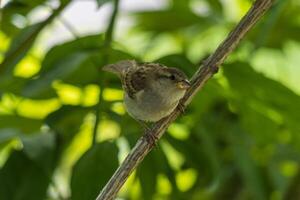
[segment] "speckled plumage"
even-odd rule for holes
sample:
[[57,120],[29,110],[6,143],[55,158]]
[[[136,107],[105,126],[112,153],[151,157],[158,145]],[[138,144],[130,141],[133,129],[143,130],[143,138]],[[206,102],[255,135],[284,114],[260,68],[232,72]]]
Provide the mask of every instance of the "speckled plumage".
[[123,88],[125,92],[124,100],[125,106],[129,114],[136,119],[144,121],[155,122],[170,114],[178,104],[180,99],[184,96],[185,92],[189,85],[186,75],[181,71],[179,69],[167,67],[158,63],[139,63],[133,60],[124,60],[126,61],[121,61],[115,64],[108,65],[103,68],[105,70],[117,74],[121,80]]

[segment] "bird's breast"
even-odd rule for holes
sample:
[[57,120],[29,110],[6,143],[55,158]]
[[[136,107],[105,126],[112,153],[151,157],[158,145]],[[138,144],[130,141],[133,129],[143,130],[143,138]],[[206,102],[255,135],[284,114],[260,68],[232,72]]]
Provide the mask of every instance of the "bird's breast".
[[166,98],[151,92],[140,91],[140,92],[136,94],[135,98],[130,98],[126,93],[124,99],[125,106],[129,114],[133,117],[140,120],[144,121],[155,122],[170,114],[178,104],[178,101],[173,101],[168,97]]

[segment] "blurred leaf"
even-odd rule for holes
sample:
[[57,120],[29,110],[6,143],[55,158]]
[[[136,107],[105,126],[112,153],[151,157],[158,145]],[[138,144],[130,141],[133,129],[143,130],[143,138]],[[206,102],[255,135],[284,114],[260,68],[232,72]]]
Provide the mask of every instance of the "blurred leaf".
[[222,14],[223,9],[222,2],[221,4],[220,0],[207,0],[213,11],[218,13],[221,14]]
[[47,0],[13,0],[19,2],[32,6],[36,6],[41,4]]
[[193,114],[190,116],[194,117],[188,122],[195,124],[199,123],[200,119],[203,117],[205,118],[206,114],[211,112],[211,109],[217,104],[221,102],[221,103],[227,101],[226,96],[226,91],[220,84],[216,79],[210,79],[212,80],[208,81],[201,91],[200,93],[196,94],[196,95],[191,103],[187,108],[187,113],[189,114]]
[[267,196],[267,190],[266,185],[263,179],[261,178],[264,177],[260,173],[257,166],[255,166],[255,163],[251,158],[249,154],[249,145],[246,144],[247,139],[244,135],[242,130],[240,128],[236,127],[233,126],[231,132],[229,132],[229,137],[235,158],[235,162],[236,162],[242,177],[243,177],[244,181],[250,192],[253,199],[262,200],[268,199]]
[[106,3],[111,1],[113,0],[96,0],[98,7],[99,8]]
[[2,8],[1,7],[1,12],[0,29],[9,36],[11,37],[15,36],[16,33],[19,32],[19,28],[14,24],[14,20],[18,17],[18,20],[23,20],[23,23],[27,23],[21,25],[27,25],[29,22],[26,17],[28,13],[34,9],[37,6],[44,2],[46,0],[36,0],[38,1],[32,0],[10,0],[12,1],[8,1],[6,5]]
[[61,3],[59,7],[55,10],[53,12],[48,18],[43,21],[24,28],[24,29],[15,36],[10,46],[5,55],[5,57],[3,61],[0,65],[0,73],[11,73],[14,66],[26,55],[28,51],[32,46],[37,37],[42,30],[47,25],[66,7],[70,0],[63,0],[65,1],[61,1]]
[[104,186],[118,166],[118,150],[117,146],[113,143],[109,142],[102,142],[94,146],[83,155],[75,165],[73,171],[71,182],[72,200],[81,200],[83,199],[88,200],[94,200],[97,196],[99,192]]
[[196,67],[185,55],[179,54],[171,54],[173,55],[169,55],[162,57],[155,61],[156,62],[161,63],[169,67],[175,67],[180,69],[186,73],[190,78],[196,69]]
[[55,148],[55,137],[52,133],[47,133],[41,134],[42,133],[31,136],[22,137],[23,145],[24,147],[22,151],[14,151],[10,156],[3,167],[0,171],[0,199],[12,199],[19,200],[26,199],[39,200],[45,198],[49,182],[56,163]]
[[273,143],[277,141],[277,137],[274,137],[274,133],[278,132],[280,128],[280,125],[269,117],[262,113],[262,109],[254,109],[250,107],[252,106],[243,105],[241,106],[239,111],[242,116],[242,123],[246,130],[247,129],[252,134],[256,140],[257,144],[264,144]]
[[55,162],[56,158],[57,158],[55,154],[56,142],[55,134],[50,132],[48,133],[38,133],[33,135],[20,137],[24,146],[23,152],[27,155],[29,159],[35,162],[37,166],[38,166],[50,177],[56,163]]
[[47,175],[37,166],[35,162],[30,159],[24,152],[20,151],[14,151],[10,156],[3,168],[0,171],[0,199],[3,200],[11,199],[12,200],[21,200],[25,199],[36,200],[44,199],[46,195],[47,188],[49,183],[49,179]]
[[178,15],[178,10],[172,9],[168,9],[170,10],[154,11],[149,11],[136,13],[134,14],[137,19],[138,22],[137,27],[141,28],[143,30],[148,31],[159,32],[157,33],[164,32],[168,32],[177,31],[183,28],[185,28],[196,24],[200,24],[205,27],[206,22],[204,19],[196,15],[189,10],[185,9],[184,9],[180,11],[181,15]]
[[43,22],[40,22],[42,23],[37,23],[33,25],[29,26],[25,28],[15,37],[5,55],[5,59],[3,61],[0,65],[0,73],[11,73],[13,69],[13,68],[26,54],[33,44],[37,36],[42,29],[45,25],[47,23]]
[[16,137],[20,135],[21,134],[20,131],[12,128],[7,128],[5,129],[0,129],[0,144],[4,143],[10,140],[11,139]]
[[58,110],[50,114],[46,119],[46,124],[54,131],[61,136],[61,142],[66,145],[67,144],[72,140],[76,133],[78,133],[82,124],[84,119],[91,109],[90,107],[70,106],[65,105]]
[[287,41],[293,40],[300,41],[300,27],[298,17],[300,6],[298,2],[290,0],[291,1],[275,1],[274,5],[270,11],[266,13],[266,19],[260,23],[259,29],[251,34],[253,37],[257,46],[262,46],[281,49]]
[[155,151],[150,152],[141,164],[137,170],[137,175],[140,181],[143,195],[142,195],[145,200],[149,199],[149,200],[153,199],[153,195],[154,195],[157,188],[157,178],[158,174],[163,174],[167,177],[170,182],[172,186],[172,192],[173,194],[177,194],[178,190],[176,183],[175,176],[175,172],[171,167],[166,157],[165,152],[161,151],[162,149],[159,151]]
[[200,146],[200,142],[199,138],[193,137],[189,137],[187,140],[183,141],[176,139],[172,137],[168,134],[166,137],[168,142],[172,145],[172,147],[182,154],[183,155],[185,160],[184,163],[183,168],[194,168],[197,170],[202,172],[201,181],[200,185],[203,185],[210,183],[213,176],[212,176],[214,172],[210,165],[210,158],[206,155],[204,151]]
[[65,55],[64,59],[61,60],[55,65],[53,69],[40,75],[37,79],[34,79],[28,83],[25,87],[23,91],[23,95],[27,97],[36,98],[49,98],[57,95],[51,87],[54,80],[62,80],[68,77],[72,77],[73,78],[73,74],[80,73],[78,70],[81,70],[82,79],[73,79],[76,81],[80,82],[84,81],[85,75],[92,75],[87,77],[94,80],[97,75],[97,71],[93,65],[87,65],[86,61],[89,59],[89,53],[85,52],[79,52],[81,53],[76,53],[69,55]]
[[150,155],[147,156],[141,164],[137,170],[137,175],[139,178],[143,195],[141,196],[145,197],[142,199],[148,200],[152,200],[155,193],[157,181],[156,182],[158,173],[156,169],[156,164],[154,159],[153,161],[153,157],[151,152]]
[[51,48],[47,53],[42,63],[41,73],[49,71],[56,63],[62,60],[67,56],[77,52],[98,50],[101,54],[102,49],[101,48],[103,45],[103,35],[101,34],[97,34],[95,35],[91,35],[72,40],[57,45]]
[[100,35],[93,35],[64,43],[54,47],[48,52],[43,61],[41,70],[37,78],[30,81],[24,88],[23,94],[32,98],[47,98],[55,96],[55,92],[51,86],[54,80],[61,80],[67,83],[82,86],[92,83],[97,83],[99,79],[103,76],[104,72],[101,71],[101,67],[105,64],[103,58],[104,54],[109,53],[109,63],[113,63],[120,60],[132,58],[133,57],[128,54],[114,49],[106,50],[102,48],[103,42]]
[[40,120],[27,118],[15,115],[0,115],[0,128],[14,128],[19,130],[23,133],[31,133],[40,130],[42,123],[42,121]]
[[[263,133],[260,131],[267,131],[267,134],[270,138],[276,130],[281,127],[287,128],[293,132],[295,138],[294,142],[300,147],[299,138],[299,134],[300,129],[298,121],[300,118],[300,97],[290,90],[281,84],[265,77],[261,74],[256,72],[246,63],[232,63],[224,68],[224,73],[229,82],[230,86],[236,94],[237,101],[233,101],[232,103],[237,106],[238,110],[243,117],[242,117],[244,128],[252,133]],[[257,111],[250,111],[254,108]],[[264,135],[260,134],[261,138]],[[262,126],[265,126],[264,130]]]
[[13,78],[9,75],[2,75],[0,79],[0,96],[4,94],[5,93],[12,93],[17,95],[21,95],[21,92],[23,88],[28,81],[28,79],[17,77],[13,77]]

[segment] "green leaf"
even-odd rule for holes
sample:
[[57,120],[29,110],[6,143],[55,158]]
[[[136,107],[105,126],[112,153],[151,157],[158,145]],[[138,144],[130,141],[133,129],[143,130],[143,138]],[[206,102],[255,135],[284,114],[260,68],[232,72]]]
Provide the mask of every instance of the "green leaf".
[[196,69],[195,63],[194,65],[185,55],[179,54],[171,54],[173,55],[169,55],[162,57],[155,61],[156,62],[161,63],[169,67],[175,67],[180,69],[184,71],[188,76],[192,76],[192,75]]
[[54,65],[58,62],[62,60],[67,56],[77,52],[88,51],[99,51],[100,54],[103,49],[100,47],[103,47],[103,35],[101,34],[97,34],[95,35],[91,35],[76,39],[68,41],[64,43],[55,46],[50,49],[45,56],[45,57],[42,63],[42,67],[40,73],[46,72],[53,68]]
[[107,3],[113,0],[96,0],[98,7],[99,8],[106,3]]
[[243,132],[239,127],[233,125],[232,130],[228,132],[229,136],[228,136],[231,143],[232,150],[234,155],[236,164],[239,168],[240,173],[245,182],[246,186],[251,194],[251,198],[259,200],[263,200],[267,199],[267,189],[262,175],[259,170],[259,169],[255,164],[250,155],[249,149],[250,149],[249,145],[245,142],[247,138],[244,136],[246,136]]
[[169,10],[157,11],[153,11],[139,12],[134,14],[137,19],[137,27],[141,28],[143,30],[157,32],[170,32],[177,31],[183,28],[189,27],[193,25],[198,24],[205,25],[205,21],[204,18],[202,18],[196,15],[189,10],[183,9],[185,10],[180,11],[181,15],[178,15],[178,10],[174,9],[167,9]]
[[37,37],[44,27],[48,25],[55,17],[57,15],[66,7],[70,0],[64,0],[66,1],[61,1],[61,3],[59,7],[55,10],[53,12],[50,16],[43,21],[37,23],[26,27],[19,32],[18,33],[13,39],[8,49],[5,54],[4,60],[3,61],[0,65],[0,74],[11,74],[13,71],[14,67],[27,53],[30,49],[34,43]]
[[300,38],[299,39],[300,29],[297,19],[300,7],[297,1],[275,1],[273,7],[270,11],[266,13],[265,19],[260,24],[258,31],[252,33],[255,45],[259,47],[261,46],[282,49],[285,45],[287,41],[295,40],[299,42]]
[[157,183],[156,179],[158,174],[156,169],[155,168],[155,163],[152,162],[154,161],[150,152],[150,155],[147,156],[141,164],[137,170],[137,175],[139,178],[144,199],[146,200],[150,200],[153,199],[153,196],[155,193]]
[[0,129],[3,128],[14,128],[19,130],[23,133],[30,133],[35,132],[39,130],[42,124],[42,121],[40,120],[23,117],[14,115],[0,115]]
[[46,195],[47,188],[49,183],[49,179],[42,169],[37,166],[34,161],[31,160],[24,152],[20,151],[14,151],[10,156],[6,163],[0,171],[0,199],[3,200],[9,199],[14,200],[25,200],[23,199],[37,200],[44,199]]
[[3,167],[0,171],[0,199],[8,199],[21,200],[26,199],[39,200],[45,198],[49,182],[53,172],[57,159],[55,148],[55,135],[50,133],[41,133],[33,135],[21,137],[23,144],[23,151],[15,151],[11,154]]
[[208,2],[210,6],[213,10],[213,11],[218,13],[221,14],[223,13],[221,13],[223,9],[222,3],[218,0],[208,0]]
[[73,77],[73,73],[74,74],[78,73],[78,70],[86,70],[86,72],[82,73],[82,79],[74,79],[81,83],[86,75],[92,75],[88,77],[93,80],[97,75],[97,71],[93,65],[84,65],[89,57],[90,56],[88,52],[81,52],[79,53],[75,53],[70,55],[66,55],[65,58],[61,60],[55,65],[53,69],[40,75],[40,77],[31,81],[27,84],[23,90],[23,95],[27,97],[34,98],[49,98],[55,96],[55,93],[51,86],[54,80],[61,80],[65,79],[69,77]]
[[97,144],[85,153],[75,165],[73,171],[71,180],[71,184],[72,200],[81,200],[83,199],[88,200],[94,200],[97,196],[99,192],[104,186],[118,166],[118,150],[117,146],[113,143],[109,142],[103,142],[98,144]]
[[24,23],[28,24],[28,20],[26,17],[28,14],[30,12],[37,6],[44,2],[46,0],[36,0],[38,1],[32,0],[11,0],[2,8],[1,9],[1,13],[0,28],[4,33],[10,37],[14,37],[16,33],[20,33],[20,29],[13,23],[13,19],[17,17],[22,20],[24,20],[23,24]]
[[0,144],[4,143],[20,135],[21,135],[20,131],[12,128],[8,128],[4,129],[0,129]]
[[65,105],[58,110],[50,114],[46,119],[46,124],[55,132],[59,134],[61,138],[65,145],[69,144],[73,138],[79,131],[84,119],[88,113],[93,109],[89,107],[71,106]]
[[27,27],[23,29],[22,30],[13,40],[10,46],[5,55],[5,57],[3,61],[0,65],[0,73],[6,73],[11,74],[14,67],[26,54],[33,44],[38,34],[42,29],[45,25],[45,24],[46,23],[42,22],[41,23],[37,23],[33,25]]
[[[242,115],[243,124],[245,129],[258,137],[268,136],[269,140],[273,134],[283,128],[292,132],[294,138],[293,142],[300,148],[300,143],[298,142],[300,138],[298,133],[300,132],[299,122],[300,116],[300,96],[299,96],[280,83],[267,78],[261,74],[256,72],[246,63],[233,63],[224,67],[224,73],[231,87],[235,94],[235,99],[231,102],[237,107],[237,112]],[[267,132],[263,134],[259,134],[265,131]]]
[[28,136],[21,136],[21,138],[23,145],[24,146],[23,151],[28,157],[30,159],[35,162],[37,166],[38,166],[50,177],[53,170],[55,166],[57,157],[55,153],[56,143],[55,138],[56,140],[55,134],[52,132],[48,132],[46,133],[39,133]]
[[17,95],[21,95],[22,90],[24,86],[25,86],[28,81],[28,79],[17,77],[12,77],[11,75],[5,74],[6,75],[2,75],[0,79],[0,96],[5,93],[12,93]]
[[172,194],[176,194],[178,191],[175,178],[175,171],[173,170],[168,162],[167,158],[164,151],[151,151],[137,169],[137,177],[139,178],[141,186],[143,199],[147,200],[147,199],[151,200],[154,196],[157,188],[157,178],[158,174],[164,174],[169,180],[171,184],[172,188]]
[[83,86],[92,83],[98,83],[100,78],[106,73],[101,71],[101,67],[105,65],[106,60],[103,56],[108,55],[109,58],[108,63],[113,63],[120,60],[132,58],[129,54],[113,49],[106,50],[102,48],[103,42],[101,35],[93,35],[70,41],[54,47],[48,52],[43,61],[41,70],[37,78],[32,80],[24,87],[23,94],[24,95],[31,98],[49,98],[56,95],[52,85],[53,81],[57,80],[61,80],[67,83],[79,86]]
[[203,149],[199,144],[201,142],[198,138],[194,137],[190,137],[186,140],[183,141],[181,140],[176,139],[168,134],[166,137],[167,140],[172,146],[175,149],[183,155],[185,160],[184,165],[184,166],[188,168],[190,167],[202,172],[201,182],[203,186],[204,185],[209,183],[213,177],[213,174],[216,172],[212,168],[210,164],[210,159],[205,153]]

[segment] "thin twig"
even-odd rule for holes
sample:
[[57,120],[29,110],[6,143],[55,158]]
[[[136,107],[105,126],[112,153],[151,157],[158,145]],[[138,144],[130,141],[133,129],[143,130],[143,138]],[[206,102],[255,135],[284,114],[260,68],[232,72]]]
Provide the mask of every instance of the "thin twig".
[[[191,86],[182,100],[182,104],[185,106],[190,103],[190,102],[197,92],[201,89],[208,79],[212,77],[216,73],[220,66],[226,58],[236,47],[240,41],[245,35],[263,15],[265,11],[269,9],[273,2],[272,0],[256,0],[248,12],[239,23],[227,37],[219,46],[216,50],[203,64],[194,75],[191,81]],[[153,144],[149,143],[142,137],[137,142],[137,143],[125,159],[102,190],[96,200],[111,200],[115,198],[118,192],[129,176],[136,168],[153,147]],[[155,125],[152,129],[150,134],[153,134],[154,138],[160,139],[171,122],[172,122],[180,115],[180,111],[176,108],[169,116],[157,123]]]
[[[115,25],[115,23],[118,11],[119,4],[119,0],[114,0],[114,6],[113,10],[107,30],[105,35],[104,44],[104,48],[103,63],[104,65],[108,63],[109,59],[109,49],[110,49],[113,38],[113,33]],[[106,85],[106,81],[105,77],[103,77],[99,84],[100,88],[100,91],[98,100],[98,104],[96,105],[95,118],[94,126],[93,131],[92,145],[96,144],[97,135],[98,131],[98,126],[100,119],[101,106],[102,108],[103,106],[103,91]]]

